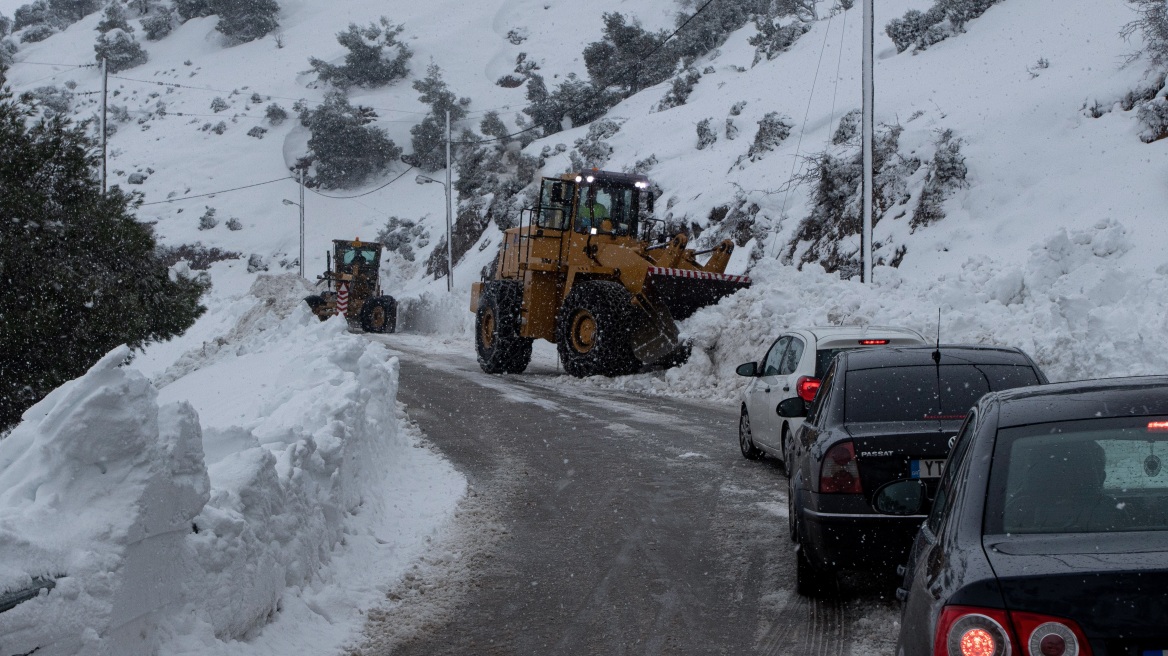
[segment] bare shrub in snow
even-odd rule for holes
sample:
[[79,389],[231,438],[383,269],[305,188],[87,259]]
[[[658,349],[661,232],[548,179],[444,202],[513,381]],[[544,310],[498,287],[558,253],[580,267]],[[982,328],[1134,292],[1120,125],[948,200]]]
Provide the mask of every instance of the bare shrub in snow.
[[1140,17],[1126,25],[1120,33],[1126,38],[1138,31],[1142,33],[1144,38],[1144,51],[1147,55],[1151,64],[1155,66],[1168,66],[1168,0],[1128,0],[1138,13]]
[[717,133],[711,126],[713,118],[706,118],[699,122],[696,128],[698,140],[696,146],[698,150],[703,150],[716,142],[717,138]]
[[191,270],[207,270],[214,262],[241,258],[240,253],[222,250],[216,247],[206,248],[200,241],[193,244],[183,244],[175,246],[159,246],[157,250],[158,258],[165,266],[169,267],[181,261],[186,261]]
[[956,189],[966,186],[967,165],[960,151],[961,140],[954,137],[952,130],[944,130],[938,135],[935,155],[929,165],[927,176],[910,224],[912,230],[932,224],[944,218],[943,203]]
[[272,126],[277,126],[281,124],[287,119],[288,115],[287,111],[283,109],[280,105],[273,103],[266,108],[265,113],[266,118]]
[[209,0],[210,10],[219,17],[216,30],[233,39],[242,42],[249,42],[264,37],[279,26],[277,18],[280,10],[277,0]]
[[377,23],[370,23],[366,28],[350,23],[348,30],[337,34],[337,41],[348,50],[342,65],[334,65],[315,58],[310,58],[310,64],[321,81],[342,89],[357,86],[369,88],[384,86],[407,76],[409,72],[408,63],[413,53],[398,37],[404,30],[403,26],[394,24],[383,15]]
[[1137,113],[1137,117],[1143,128],[1140,134],[1141,140],[1148,144],[1158,140],[1168,138],[1168,98],[1160,97],[1141,105]]
[[300,112],[299,121],[312,132],[308,144],[309,152],[304,163],[313,166],[312,181],[324,189],[349,188],[360,185],[371,176],[382,172],[401,155],[401,150],[382,129],[370,124],[378,117],[369,107],[352,106],[342,93],[333,92],[326,95],[324,103],[314,109],[305,108]]
[[139,43],[127,32],[120,29],[113,29],[107,32],[99,34],[94,47],[96,61],[106,60],[108,71],[114,74],[145,63],[149,57]]
[[838,126],[832,138],[832,145],[855,144],[860,135],[862,127],[862,110],[854,109],[844,114],[841,118]]
[[670,89],[659,103],[657,107],[657,111],[662,111],[679,106],[684,105],[690,94],[701,77],[701,75],[696,69],[690,68],[673,79]]
[[218,225],[218,219],[216,218],[216,209],[212,207],[206,207],[206,210],[199,220],[198,227],[199,230],[203,231],[212,229]]

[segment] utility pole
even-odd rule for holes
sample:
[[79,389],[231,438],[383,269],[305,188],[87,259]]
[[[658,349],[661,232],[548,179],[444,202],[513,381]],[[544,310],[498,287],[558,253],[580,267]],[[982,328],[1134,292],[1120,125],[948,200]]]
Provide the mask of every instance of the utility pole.
[[300,277],[303,278],[305,269],[305,207],[304,180],[305,170],[302,166],[299,171],[299,182],[300,186],[299,195],[300,231],[299,273]]
[[862,232],[863,272],[863,283],[871,284],[873,272],[873,178],[874,155],[873,151],[874,127],[873,36],[874,25],[873,8],[873,0],[864,0],[863,31],[863,70],[862,75],[863,97],[862,123],[863,139],[863,225]]
[[107,61],[104,57],[101,61],[102,87],[101,114],[100,125],[100,134],[102,159],[101,174],[101,185],[103,197],[106,193],[107,189],[107,101],[108,76]]
[[448,274],[447,278],[448,292],[452,292],[453,288],[452,234],[452,211],[451,154],[451,137],[450,114],[448,109],[445,114],[446,122],[446,182],[445,186],[446,196],[447,257],[448,265]]

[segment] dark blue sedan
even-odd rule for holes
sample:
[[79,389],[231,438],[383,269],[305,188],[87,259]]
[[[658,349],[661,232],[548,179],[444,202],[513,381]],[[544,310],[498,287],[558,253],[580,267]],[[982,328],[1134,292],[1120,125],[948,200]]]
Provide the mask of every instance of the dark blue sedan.
[[[989,394],[978,403],[964,423],[948,459],[930,513],[916,539],[898,596],[905,600],[898,649],[900,656],[1163,656],[1168,653],[1168,377],[1147,377],[1048,385]],[[924,502],[925,490],[917,480],[886,487],[877,501],[889,512],[912,514]]]

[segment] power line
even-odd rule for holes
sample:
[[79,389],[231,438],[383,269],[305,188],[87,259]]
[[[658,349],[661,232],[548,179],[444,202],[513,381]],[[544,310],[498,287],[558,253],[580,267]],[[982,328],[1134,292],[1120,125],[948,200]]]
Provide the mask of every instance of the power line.
[[[313,193],[319,196],[332,199],[354,199],[369,195],[383,189],[399,179],[415,168],[411,165],[400,174],[381,185],[369,191],[350,196],[337,196],[325,194],[315,190],[310,187],[305,187]],[[427,155],[435,149],[432,148],[424,154]]]
[[182,200],[211,196],[223,193],[231,192],[270,184],[284,180],[292,179],[290,175],[284,177],[238,187],[199,194],[167,199],[162,201],[156,201],[148,203],[144,203],[140,206],[147,206],[174,202]]
[[76,68],[89,68],[96,67],[97,63],[81,64],[74,64],[52,63],[44,62],[22,61],[14,62],[12,64],[26,64],[30,65],[53,66]]

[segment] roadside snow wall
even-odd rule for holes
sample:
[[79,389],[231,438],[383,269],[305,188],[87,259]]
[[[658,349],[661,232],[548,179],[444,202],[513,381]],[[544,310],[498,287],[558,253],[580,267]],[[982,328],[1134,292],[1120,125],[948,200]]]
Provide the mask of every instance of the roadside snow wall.
[[[160,644],[177,636],[202,635],[209,653],[215,642],[248,637],[277,613],[285,589],[305,585],[329,560],[354,513],[374,513],[386,502],[378,493],[396,452],[412,447],[400,434],[395,409],[398,367],[383,346],[348,333],[342,320],[320,322],[299,304],[281,319],[278,313],[263,320],[271,330],[252,331],[249,338],[221,342],[214,359],[159,391],[138,371],[122,365],[131,353],[116,348],[82,377],[60,387],[26,413],[20,425],[0,445],[0,595],[33,587],[34,578],[55,580],[55,588],[0,614],[0,654],[92,654],[124,656],[158,653]],[[213,417],[218,424],[200,423],[199,412]]]

